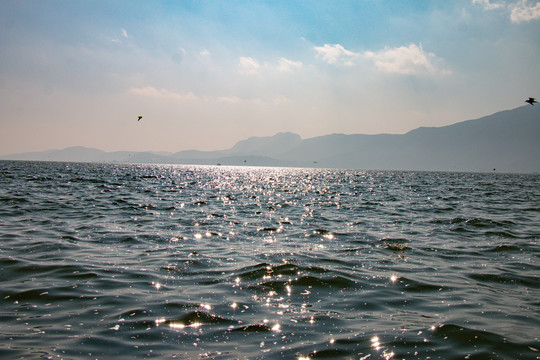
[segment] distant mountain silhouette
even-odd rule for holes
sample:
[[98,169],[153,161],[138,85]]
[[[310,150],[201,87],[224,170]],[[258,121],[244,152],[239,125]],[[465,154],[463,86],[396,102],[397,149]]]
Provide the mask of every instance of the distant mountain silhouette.
[[299,145],[302,141],[301,137],[297,134],[288,132],[286,133],[279,133],[273,136],[263,137],[252,137],[246,140],[240,141],[230,149],[219,151],[203,151],[193,150],[183,151],[176,153],[172,156],[175,160],[183,163],[190,162],[197,164],[213,164],[220,158],[222,163],[232,164],[241,164],[248,157],[252,157],[251,163],[262,166],[272,166],[268,163],[276,164],[276,166],[287,166],[281,160],[279,156],[286,151],[290,150]]
[[464,121],[450,126],[427,128],[419,128],[402,135],[330,135],[304,140],[300,146],[285,154],[284,158],[299,161],[311,157],[322,167],[335,167],[369,169],[426,170],[491,171],[495,167],[498,171],[519,172],[540,172],[540,111],[524,106],[513,110],[504,111],[475,120]]
[[75,147],[59,150],[2,156],[1,159],[22,160],[101,162],[134,163],[152,163],[226,165],[317,167],[394,170],[480,171],[517,172],[540,172],[540,107],[523,106],[512,110],[504,111],[478,119],[466,121],[443,127],[421,127],[405,134],[355,135],[334,134],[302,140],[298,134],[282,133],[267,137],[253,137],[239,142],[230,149],[219,151],[183,151],[172,154],[152,152],[105,152],[100,150],[81,147]]
[[301,144],[302,140],[298,134],[288,132],[286,133],[279,133],[271,137],[253,137],[239,142],[230,149],[231,154],[247,154],[269,156],[279,156],[285,152],[293,149],[297,146]]

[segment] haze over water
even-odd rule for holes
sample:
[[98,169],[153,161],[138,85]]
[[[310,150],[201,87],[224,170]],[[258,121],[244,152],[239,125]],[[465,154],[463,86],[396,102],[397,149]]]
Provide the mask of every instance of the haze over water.
[[124,165],[1,161],[0,166],[0,358],[152,358],[279,359],[284,358],[417,359],[536,359],[540,357],[540,268],[538,239],[540,235],[540,175],[416,172],[200,166]]

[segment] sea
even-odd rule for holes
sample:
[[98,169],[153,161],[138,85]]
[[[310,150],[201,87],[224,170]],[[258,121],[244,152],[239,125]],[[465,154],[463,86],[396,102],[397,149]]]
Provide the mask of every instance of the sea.
[[0,359],[448,359],[540,359],[540,174],[471,173],[168,165],[151,165],[0,161]]

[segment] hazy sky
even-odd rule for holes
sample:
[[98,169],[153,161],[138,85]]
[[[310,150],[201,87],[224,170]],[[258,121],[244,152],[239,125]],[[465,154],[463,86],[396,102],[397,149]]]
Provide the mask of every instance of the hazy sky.
[[337,1],[155,1],[2,0],[0,4],[0,154],[56,149],[79,145],[110,151],[122,150],[145,151],[216,150],[229,148],[238,141],[253,136],[267,136],[286,131],[295,132],[306,138],[334,133],[403,133],[420,126],[440,126],[475,118],[524,105],[527,96],[540,97],[540,0],[465,0],[397,1],[375,0]]

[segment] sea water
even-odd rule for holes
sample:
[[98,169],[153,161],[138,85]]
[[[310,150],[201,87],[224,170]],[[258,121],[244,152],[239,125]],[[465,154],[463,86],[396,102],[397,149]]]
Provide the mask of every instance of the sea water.
[[133,358],[226,359],[303,359],[316,358],[371,359],[540,359],[540,175],[381,171],[202,166],[140,165],[1,161],[0,168],[0,358],[127,359]]

